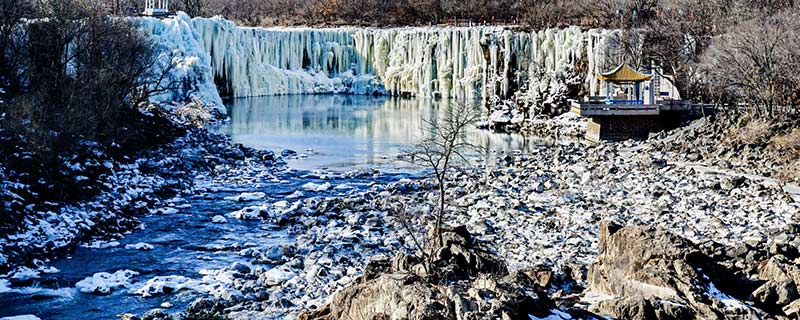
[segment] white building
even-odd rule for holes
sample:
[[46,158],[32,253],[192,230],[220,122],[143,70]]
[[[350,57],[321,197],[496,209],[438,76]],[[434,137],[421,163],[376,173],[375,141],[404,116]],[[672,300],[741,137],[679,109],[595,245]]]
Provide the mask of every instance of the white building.
[[169,10],[168,6],[169,4],[169,0],[145,0],[145,8],[143,14],[150,16],[165,16],[169,14]]

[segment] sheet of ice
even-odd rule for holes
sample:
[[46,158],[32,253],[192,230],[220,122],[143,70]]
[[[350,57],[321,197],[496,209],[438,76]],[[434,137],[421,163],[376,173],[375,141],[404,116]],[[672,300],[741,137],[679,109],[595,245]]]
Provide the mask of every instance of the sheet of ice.
[[559,320],[574,319],[571,315],[561,311],[557,309],[553,309],[552,311],[551,309],[551,314],[543,318],[541,318],[531,315],[529,315],[530,320]]
[[78,282],[75,286],[82,292],[87,293],[107,294],[116,289],[122,287],[126,288],[131,286],[131,278],[139,274],[138,272],[130,270],[119,270],[113,273],[99,272]]
[[33,315],[20,315],[16,316],[12,316],[4,317],[0,318],[0,320],[41,320],[41,319]]

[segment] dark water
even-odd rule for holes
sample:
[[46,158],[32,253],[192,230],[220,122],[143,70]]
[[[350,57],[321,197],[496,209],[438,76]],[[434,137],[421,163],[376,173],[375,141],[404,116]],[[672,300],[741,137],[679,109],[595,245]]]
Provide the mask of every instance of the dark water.
[[[200,271],[218,269],[246,259],[238,255],[238,251],[249,243],[265,247],[292,241],[285,231],[264,222],[238,220],[225,215],[250,205],[281,200],[307,182],[322,182],[312,177],[305,176],[303,170],[329,168],[332,172],[368,167],[402,174],[384,174],[377,178],[325,180],[335,185],[345,183],[363,189],[374,183],[391,182],[418,170],[396,159],[397,154],[422,136],[422,119],[432,119],[448,108],[449,101],[357,96],[307,95],[236,99],[228,105],[232,123],[223,128],[236,141],[252,147],[276,150],[293,149],[302,156],[288,160],[290,166],[302,171],[279,175],[281,182],[260,181],[247,185],[215,185],[218,190],[205,194],[187,195],[174,203],[178,213],[150,215],[142,219],[144,227],[119,240],[120,246],[102,249],[78,248],[68,256],[51,262],[61,272],[43,275],[33,282],[0,294],[0,317],[27,314],[32,314],[44,319],[114,319],[121,313],[139,314],[168,302],[174,305],[171,312],[184,309],[198,294],[185,289],[176,293],[147,298],[130,294],[123,287],[107,295],[81,293],[75,286],[77,282],[98,272],[112,272],[127,269],[140,273],[132,279],[139,284],[157,276],[178,275],[193,279],[202,278]],[[470,133],[472,141],[495,151],[483,158],[492,158],[501,152],[526,151],[530,146],[548,142],[518,135],[498,134],[475,130]],[[249,203],[226,201],[225,196],[254,191],[266,192],[267,198]],[[125,244],[148,243],[155,247],[149,251],[126,249]],[[226,216],[228,224],[217,224],[209,222],[214,215]],[[332,190],[324,193],[307,193],[308,196],[331,195],[338,191]]]

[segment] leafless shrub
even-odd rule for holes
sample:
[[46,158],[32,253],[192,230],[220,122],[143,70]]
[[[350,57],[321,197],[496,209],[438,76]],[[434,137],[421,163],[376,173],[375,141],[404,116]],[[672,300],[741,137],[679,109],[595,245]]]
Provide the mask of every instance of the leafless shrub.
[[777,149],[785,151],[789,153],[788,156],[792,156],[797,157],[800,153],[800,128],[795,128],[788,133],[776,136],[771,139],[771,142]]
[[447,207],[447,198],[446,193],[448,174],[454,170],[460,170],[460,165],[468,162],[468,152],[479,151],[480,147],[474,145],[467,141],[467,130],[479,120],[481,115],[473,106],[465,103],[454,103],[452,107],[445,110],[438,120],[425,120],[426,126],[422,129],[427,136],[418,141],[412,148],[404,152],[405,159],[415,164],[422,165],[431,171],[438,188],[438,197],[437,206],[432,215],[435,219],[434,232],[438,246],[442,244],[442,226]]
[[796,108],[800,91],[800,75],[796,72],[800,67],[800,35],[797,31],[800,25],[793,14],[783,13],[764,19],[752,20],[741,24],[715,39],[707,55],[704,56],[706,78],[719,94],[730,96],[742,105],[734,111],[742,111],[752,116],[779,117],[797,113]]
[[737,125],[731,127],[723,142],[729,145],[735,146],[754,145],[762,144],[768,141],[773,134],[772,129],[772,122],[759,118],[742,118]]

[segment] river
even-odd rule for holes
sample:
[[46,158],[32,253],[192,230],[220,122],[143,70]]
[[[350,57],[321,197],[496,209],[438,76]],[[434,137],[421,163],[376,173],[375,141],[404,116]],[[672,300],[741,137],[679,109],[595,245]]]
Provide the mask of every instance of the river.
[[[420,173],[418,169],[398,159],[398,154],[422,136],[423,119],[434,119],[453,102],[424,99],[406,99],[386,97],[323,95],[290,95],[235,99],[227,103],[231,121],[219,129],[229,134],[234,141],[256,148],[272,149],[279,153],[286,148],[298,153],[288,158],[289,169],[242,183],[220,185],[202,176],[197,178],[198,193],[172,199],[166,214],[156,213],[142,218],[142,228],[133,231],[114,246],[99,248],[78,247],[67,256],[48,262],[60,272],[43,274],[30,280],[13,282],[16,286],[0,286],[0,317],[27,314],[32,314],[44,319],[114,319],[120,313],[139,314],[167,303],[173,306],[168,310],[174,312],[184,309],[199,293],[191,289],[147,298],[131,293],[148,280],[158,276],[181,276],[199,281],[209,271],[247,260],[239,254],[244,249],[252,247],[266,247],[293,241],[281,227],[264,222],[233,219],[228,214],[254,203],[287,199],[305,183],[327,181],[334,185],[346,184],[354,189],[344,191],[334,188],[320,193],[307,193],[300,197],[334,196],[343,192],[357,192],[375,183],[385,183]],[[469,134],[472,141],[489,149],[489,154],[477,158],[478,163],[495,158],[499,153],[526,152],[530,146],[550,142],[511,134],[499,134],[473,129]],[[139,273],[132,278],[131,288],[118,287],[107,295],[82,293],[75,286],[77,282],[98,272],[114,272],[119,270],[132,270]],[[382,173],[371,177],[346,178],[340,173],[359,169],[378,169]],[[265,199],[241,202],[224,198],[255,191],[266,193]],[[125,246],[144,242],[153,246],[153,250],[136,250]],[[227,223],[212,223],[212,216],[227,216]]]

